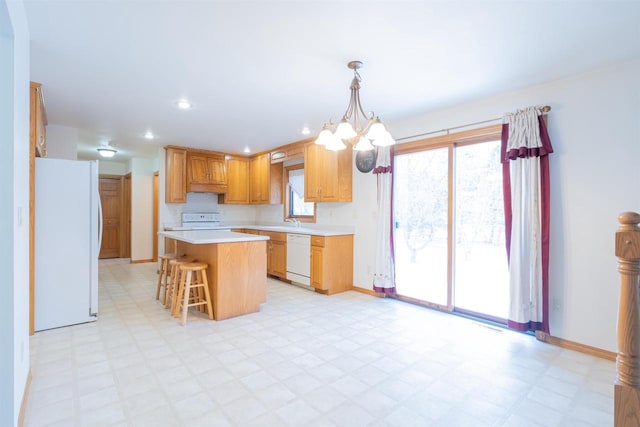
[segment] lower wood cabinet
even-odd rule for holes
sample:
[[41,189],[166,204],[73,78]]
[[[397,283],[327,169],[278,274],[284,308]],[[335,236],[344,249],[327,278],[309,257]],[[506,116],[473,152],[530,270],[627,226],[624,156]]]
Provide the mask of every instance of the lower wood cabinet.
[[310,283],[318,293],[331,294],[351,290],[353,286],[353,235],[329,236],[319,236],[313,235],[311,238],[311,246],[310,251],[311,263],[310,267],[311,273]]
[[[353,289],[353,235],[326,236],[312,235],[310,239],[310,284],[317,292],[329,295]],[[264,231],[245,228],[241,229],[233,229],[232,231],[263,235],[269,237],[267,244],[267,274],[286,280],[287,250],[287,232]]]
[[286,233],[265,231],[260,231],[261,235],[267,236],[271,239],[267,242],[267,274],[283,279],[286,279]]

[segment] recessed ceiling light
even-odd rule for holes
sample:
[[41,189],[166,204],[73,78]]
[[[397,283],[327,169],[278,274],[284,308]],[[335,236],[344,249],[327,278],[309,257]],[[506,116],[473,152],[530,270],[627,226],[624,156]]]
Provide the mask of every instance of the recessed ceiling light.
[[251,151],[249,147],[247,146],[246,146],[243,151],[243,152],[249,154],[247,153],[251,153]]
[[144,138],[147,139],[149,139],[150,140],[155,138],[154,134],[150,131],[148,131],[144,134]]
[[302,134],[305,135],[309,135],[311,133],[309,128],[306,126],[304,126],[301,131]]
[[187,100],[186,99],[182,99],[178,101],[177,100],[176,104],[178,108],[183,110],[187,110],[192,108],[192,104]]

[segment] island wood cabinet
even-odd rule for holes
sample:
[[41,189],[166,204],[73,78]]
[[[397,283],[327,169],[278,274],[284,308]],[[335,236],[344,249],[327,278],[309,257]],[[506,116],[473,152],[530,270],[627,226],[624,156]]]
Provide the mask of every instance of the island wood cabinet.
[[250,179],[250,204],[282,204],[282,186],[283,170],[282,163],[271,164],[269,152],[250,159],[250,169],[249,173]]
[[276,232],[241,228],[243,229],[232,229],[232,231],[237,232],[267,236],[269,237],[266,247],[267,253],[267,274],[283,279],[286,279],[286,247],[287,233],[281,232]]
[[186,203],[186,197],[187,187],[186,183],[187,155],[187,150],[183,148],[173,147],[165,147],[166,152],[165,159],[165,203]]
[[315,288],[316,292],[327,294],[331,294],[351,290],[353,286],[353,235],[327,236],[322,236],[312,235],[310,253],[311,260],[310,269],[310,278],[311,286]]
[[187,192],[194,192],[225,193],[227,190],[227,176],[225,158],[224,154],[210,152],[187,150]]
[[166,237],[164,239],[164,252],[167,253],[177,253],[177,240]]
[[207,273],[215,320],[222,320],[246,314],[258,312],[261,304],[266,302],[267,296],[267,283],[265,250],[266,244],[265,240],[253,241],[239,241],[215,243],[189,243],[177,237],[177,252],[185,254],[189,257],[208,264]]
[[328,150],[323,146],[312,143],[305,145],[304,156],[305,201],[310,202],[351,202],[352,198],[352,150],[348,149],[337,151]]
[[249,177],[250,159],[244,157],[226,156],[227,180],[228,185],[227,192],[223,194],[219,194],[218,199],[218,203],[235,204],[250,204],[249,193]]

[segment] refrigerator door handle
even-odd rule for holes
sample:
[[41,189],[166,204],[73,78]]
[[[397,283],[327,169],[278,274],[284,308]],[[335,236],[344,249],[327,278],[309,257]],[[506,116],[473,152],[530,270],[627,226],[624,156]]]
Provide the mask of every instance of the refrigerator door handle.
[[98,200],[98,216],[99,226],[98,247],[98,253],[100,252],[103,235],[103,215],[101,199],[98,195],[97,202]]

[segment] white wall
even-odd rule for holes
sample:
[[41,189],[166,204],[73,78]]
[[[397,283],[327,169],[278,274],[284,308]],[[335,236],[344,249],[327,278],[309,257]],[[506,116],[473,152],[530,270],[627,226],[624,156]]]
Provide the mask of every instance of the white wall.
[[131,261],[148,260],[153,259],[153,175],[156,170],[156,163],[155,159],[134,158],[130,160],[131,182]]
[[129,171],[129,167],[127,163],[122,163],[113,161],[99,160],[99,174],[112,175],[126,175]]
[[501,95],[393,124],[393,133],[398,137],[501,116],[505,112],[529,105],[550,105],[552,110],[549,116],[549,133],[555,152],[550,158],[551,196],[550,294],[550,327],[551,335],[612,351],[616,350],[616,330],[619,283],[613,244],[618,214],[626,210],[640,211],[639,183],[640,174],[640,61],[634,61]]
[[2,144],[3,154],[0,158],[0,180],[3,184],[0,195],[0,269],[4,281],[0,291],[0,426],[16,426],[29,369],[29,342],[28,330],[29,320],[28,249],[29,187],[28,158],[29,140],[29,36],[27,22],[22,1],[14,0],[9,1],[3,0],[0,4],[0,100],[0,140],[7,142]]
[[46,128],[47,156],[49,158],[53,158],[73,160],[77,160],[78,129],[72,127],[49,124]]

